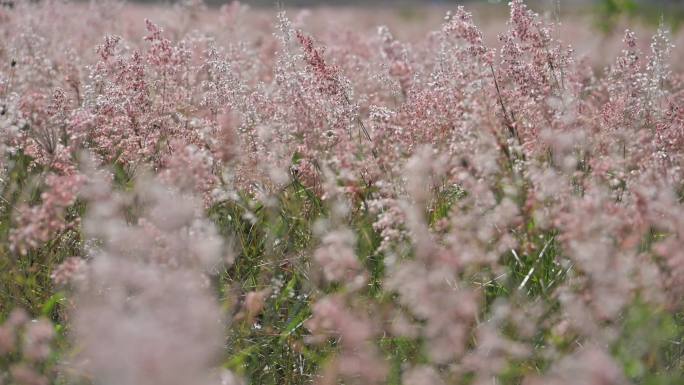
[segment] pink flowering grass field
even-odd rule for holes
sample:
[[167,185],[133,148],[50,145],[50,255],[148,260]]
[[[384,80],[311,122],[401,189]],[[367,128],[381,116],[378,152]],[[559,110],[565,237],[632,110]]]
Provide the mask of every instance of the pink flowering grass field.
[[0,385],[286,385],[290,384],[351,385],[684,385],[684,63],[684,36],[663,22],[656,28],[635,18],[619,19],[611,33],[583,15],[516,0],[509,4],[400,8],[251,8],[236,2],[211,8],[197,1],[149,6],[121,2],[0,1]]

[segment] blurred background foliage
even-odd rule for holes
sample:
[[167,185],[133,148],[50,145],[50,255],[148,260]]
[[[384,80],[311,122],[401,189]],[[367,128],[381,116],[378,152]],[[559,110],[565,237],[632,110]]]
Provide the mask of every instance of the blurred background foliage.
[[663,22],[668,25],[673,29],[678,29],[684,20],[684,1],[678,0],[652,0],[648,1],[630,0],[601,0],[596,2],[595,7],[596,19],[598,27],[607,32],[614,30],[620,19],[626,17],[632,20],[639,19],[649,24],[655,25]]
[[[636,22],[642,22],[649,25],[657,25],[662,21],[674,30],[678,29],[684,21],[684,0],[530,0],[526,1],[531,8],[543,13],[556,12],[585,15],[593,18],[596,27],[605,32],[611,32],[621,25],[620,22],[626,19],[632,24]],[[391,7],[395,8],[400,7],[404,12],[409,13],[417,7],[432,6],[450,6],[462,4],[472,5],[486,5],[488,9],[500,7],[503,12],[507,12],[508,0],[336,0],[242,0],[241,3],[257,7],[270,7],[274,6],[295,7],[344,6]],[[132,0],[132,2],[156,4],[178,2],[173,0]],[[217,6],[230,2],[230,0],[204,0],[209,6]]]

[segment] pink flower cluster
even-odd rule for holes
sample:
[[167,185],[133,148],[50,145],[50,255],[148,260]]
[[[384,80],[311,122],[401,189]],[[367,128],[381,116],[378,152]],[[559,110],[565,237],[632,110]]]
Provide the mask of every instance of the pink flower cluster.
[[40,385],[48,384],[48,376],[52,373],[44,373],[42,368],[52,352],[51,346],[55,334],[52,323],[44,318],[31,320],[22,309],[14,309],[7,319],[0,326],[0,369],[3,373],[3,380],[9,380],[15,383]]
[[[522,0],[512,0],[507,24],[495,44],[463,6],[448,14],[434,32],[401,40],[402,31],[383,26],[371,33],[344,27],[317,27],[302,13],[293,23],[283,11],[268,18],[235,2],[215,13],[193,0],[148,20],[137,7],[18,1],[12,9],[0,5],[0,209],[9,214],[8,251],[16,259],[42,249],[59,251],[69,233],[75,250],[51,272],[53,282],[73,294],[69,331],[78,351],[74,366],[100,384],[180,384],[239,383],[237,377],[215,368],[233,319],[256,323],[282,288],[266,277],[252,278],[240,308],[229,318],[216,300],[213,279],[235,259],[223,234],[207,216],[207,210],[233,204],[243,215],[222,230],[240,232],[238,224],[249,223],[247,236],[280,243],[268,233],[295,222],[312,228],[294,230],[307,246],[287,252],[301,257],[296,270],[309,281],[294,288],[307,302],[306,337],[296,343],[330,347],[319,374],[321,383],[381,384],[396,369],[405,384],[495,383],[516,366],[521,384],[625,384],[627,379],[611,348],[619,344],[626,310],[639,302],[674,315],[684,306],[684,76],[671,65],[674,49],[669,33],[662,26],[645,46],[632,31],[625,32],[622,52],[605,68],[599,70],[560,39],[560,27],[529,9]],[[0,327],[0,354],[9,354],[20,345],[25,361],[8,368],[14,382],[44,384],[31,364],[46,359],[51,336],[46,325],[14,315]],[[401,341],[415,348],[412,358],[393,369],[383,345]],[[256,244],[258,269],[270,264],[268,248]],[[303,213],[294,222],[284,206],[298,199]],[[290,330],[268,330],[284,341],[294,339]],[[274,218],[275,224],[261,224],[261,218]]]

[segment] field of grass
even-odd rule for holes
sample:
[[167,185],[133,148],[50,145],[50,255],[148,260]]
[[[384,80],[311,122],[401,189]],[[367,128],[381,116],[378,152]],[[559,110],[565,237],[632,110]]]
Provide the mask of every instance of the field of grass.
[[276,9],[252,8],[234,2],[218,8],[191,1],[161,7],[113,2],[74,3],[52,0],[0,2],[0,385],[237,385],[351,384],[456,385],[678,385],[684,382],[684,69],[680,59],[684,35],[631,18],[614,18],[609,29],[585,13],[514,0],[509,4],[427,7]]

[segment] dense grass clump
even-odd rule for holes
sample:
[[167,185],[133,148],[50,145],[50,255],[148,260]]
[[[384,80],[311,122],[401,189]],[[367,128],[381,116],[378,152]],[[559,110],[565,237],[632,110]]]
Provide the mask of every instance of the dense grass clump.
[[103,384],[274,384],[485,384],[564,385],[681,384],[684,380],[684,176],[684,78],[672,60],[675,47],[663,24],[646,45],[629,29],[621,38],[621,50],[609,61],[598,51],[584,58],[563,41],[563,29],[514,0],[495,44],[461,6],[428,33],[382,26],[367,34],[361,10],[338,10],[340,19],[350,14],[356,24],[316,26],[307,10],[269,13],[234,2],[214,10],[195,0],[172,7],[148,8],[117,3],[0,2],[0,385]]

